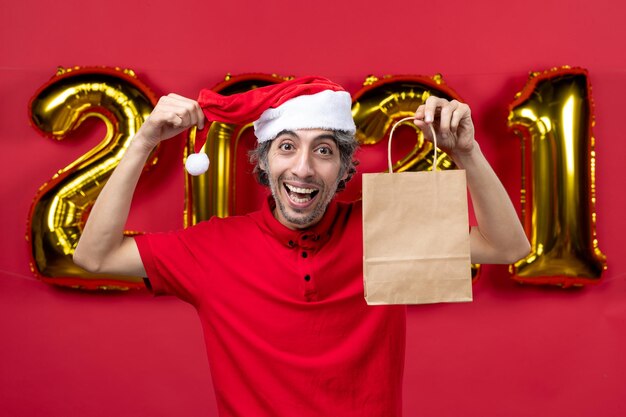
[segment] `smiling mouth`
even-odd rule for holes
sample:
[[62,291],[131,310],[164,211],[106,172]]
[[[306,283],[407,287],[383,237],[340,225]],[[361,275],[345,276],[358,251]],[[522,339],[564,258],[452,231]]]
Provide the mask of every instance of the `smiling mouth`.
[[284,184],[286,190],[289,197],[294,203],[301,204],[308,203],[319,193],[319,189],[311,188],[298,187],[288,184]]

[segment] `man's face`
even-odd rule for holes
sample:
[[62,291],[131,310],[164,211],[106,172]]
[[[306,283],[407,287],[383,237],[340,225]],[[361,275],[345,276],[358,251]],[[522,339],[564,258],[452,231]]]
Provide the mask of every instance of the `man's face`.
[[275,217],[283,224],[292,229],[301,229],[314,225],[322,218],[327,206],[335,194],[340,177],[341,165],[339,151],[332,131],[317,129],[304,129],[293,131],[284,131],[273,140],[268,153],[267,167],[261,166],[268,174],[271,191],[276,203]]

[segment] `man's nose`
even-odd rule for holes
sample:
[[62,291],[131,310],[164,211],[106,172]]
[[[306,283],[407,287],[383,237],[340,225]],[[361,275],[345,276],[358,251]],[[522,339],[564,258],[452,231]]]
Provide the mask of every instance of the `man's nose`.
[[305,178],[313,175],[314,173],[312,162],[312,157],[311,153],[307,150],[302,150],[297,156],[293,168],[293,173],[297,176],[301,178]]

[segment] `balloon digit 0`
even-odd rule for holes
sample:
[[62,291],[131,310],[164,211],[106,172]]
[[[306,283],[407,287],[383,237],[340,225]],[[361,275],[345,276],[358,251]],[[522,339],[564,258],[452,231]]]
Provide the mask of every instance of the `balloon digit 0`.
[[[207,132],[198,132],[194,129],[190,130],[186,150],[186,155],[193,153],[196,135],[206,133],[206,141],[201,151],[207,154],[211,162],[209,169],[205,174],[194,177],[185,172],[185,182],[186,186],[184,222],[185,228],[213,216],[226,217],[235,212],[235,195],[233,191],[236,184],[236,177],[235,173],[237,166],[233,156],[238,154],[244,146],[240,141],[243,134],[252,124],[241,126],[225,123],[215,122],[210,124]],[[282,82],[288,78],[265,74],[247,74],[233,77],[228,75],[224,81],[212,89],[224,95],[234,94],[271,84]]]

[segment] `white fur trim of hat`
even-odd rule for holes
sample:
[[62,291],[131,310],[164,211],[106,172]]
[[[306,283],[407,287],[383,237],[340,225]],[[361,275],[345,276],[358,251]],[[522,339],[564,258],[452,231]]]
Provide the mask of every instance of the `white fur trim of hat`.
[[357,130],[352,115],[351,95],[345,91],[336,91],[326,90],[315,94],[295,97],[285,102],[276,108],[270,108],[264,111],[254,123],[255,135],[259,143],[272,140],[281,132],[285,130],[314,129],[340,130],[354,134]]

